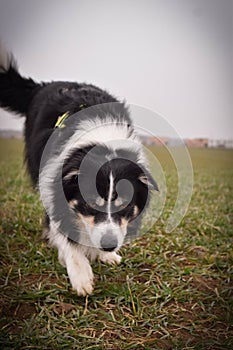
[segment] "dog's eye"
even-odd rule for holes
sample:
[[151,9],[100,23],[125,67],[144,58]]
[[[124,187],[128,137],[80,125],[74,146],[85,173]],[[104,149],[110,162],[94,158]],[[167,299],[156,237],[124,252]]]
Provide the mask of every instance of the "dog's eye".
[[105,202],[104,198],[103,198],[99,196],[100,197],[97,197],[95,202],[97,205],[98,206],[102,207],[103,206]]
[[118,197],[114,202],[114,205],[121,210],[122,209],[124,209],[128,206],[129,202],[127,199],[122,198]]
[[95,199],[90,200],[89,204],[92,208],[97,209],[95,208],[102,207],[104,205],[105,201],[102,197],[98,196],[100,197],[98,197]]
[[120,210],[124,209],[128,206],[128,202],[124,202],[126,203],[121,204],[119,207]]

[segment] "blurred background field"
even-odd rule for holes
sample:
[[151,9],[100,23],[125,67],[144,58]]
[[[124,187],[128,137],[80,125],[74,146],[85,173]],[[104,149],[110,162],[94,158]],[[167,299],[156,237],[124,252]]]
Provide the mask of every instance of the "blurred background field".
[[0,139],[0,203],[1,237],[0,252],[1,258],[0,349],[166,349],[233,349],[233,309],[233,251],[232,246],[233,228],[233,150],[217,149],[189,149],[194,171],[194,186],[192,200],[187,214],[179,226],[170,233],[164,233],[165,221],[172,209],[176,194],[177,177],[175,167],[164,147],[152,147],[151,149],[159,160],[165,172],[167,184],[167,199],[162,216],[151,230],[120,250],[123,260],[121,266],[111,267],[96,262],[94,266],[96,282],[94,295],[85,298],[79,297],[71,290],[65,269],[59,265],[56,252],[47,246],[41,237],[43,221],[43,209],[37,193],[32,188],[23,163],[23,141],[13,139]]

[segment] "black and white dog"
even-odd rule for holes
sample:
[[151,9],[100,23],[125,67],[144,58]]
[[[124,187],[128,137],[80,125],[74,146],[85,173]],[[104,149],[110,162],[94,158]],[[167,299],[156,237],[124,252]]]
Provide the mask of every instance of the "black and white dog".
[[119,264],[122,258],[116,253],[125,241],[136,234],[140,224],[142,212],[148,204],[151,189],[157,189],[156,183],[149,173],[144,157],[142,148],[131,121],[127,106],[103,90],[93,85],[67,82],[38,83],[31,79],[21,76],[18,71],[16,62],[11,53],[1,49],[0,56],[0,107],[25,116],[25,156],[28,169],[34,185],[39,187],[43,203],[47,211],[45,232],[50,244],[58,249],[59,261],[66,267],[72,286],[79,295],[91,294],[93,290],[93,273],[89,262],[97,258],[106,263]]

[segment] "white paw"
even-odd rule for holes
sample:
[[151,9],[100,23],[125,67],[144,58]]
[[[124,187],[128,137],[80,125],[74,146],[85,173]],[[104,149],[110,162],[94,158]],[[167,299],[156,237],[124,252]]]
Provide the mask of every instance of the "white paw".
[[120,255],[119,255],[115,252],[101,252],[99,258],[100,256],[100,260],[104,263],[112,265],[116,265],[120,264],[120,263],[122,259]]
[[85,296],[91,294],[92,294],[93,290],[94,281],[94,277],[91,266],[87,264],[83,266],[74,262],[73,261],[71,265],[70,263],[68,267],[67,265],[67,270],[72,287],[77,293],[79,295]]

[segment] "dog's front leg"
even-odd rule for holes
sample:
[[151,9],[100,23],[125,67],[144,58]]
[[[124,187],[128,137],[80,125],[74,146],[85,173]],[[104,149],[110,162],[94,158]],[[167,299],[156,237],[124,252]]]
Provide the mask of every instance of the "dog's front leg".
[[89,261],[85,255],[85,250],[81,245],[69,242],[67,237],[57,231],[53,223],[50,223],[50,227],[46,229],[45,236],[49,239],[49,243],[54,247],[58,248],[58,255],[60,263],[66,268],[72,287],[76,291],[78,295],[82,295],[84,296],[92,293],[93,289],[94,279],[93,273]]
[[84,296],[92,293],[93,291],[94,278],[92,270],[89,261],[86,257],[82,251],[79,246],[76,246],[72,244],[69,244],[65,252],[65,256],[64,258],[67,271],[72,287],[76,291],[78,295],[82,295]]

